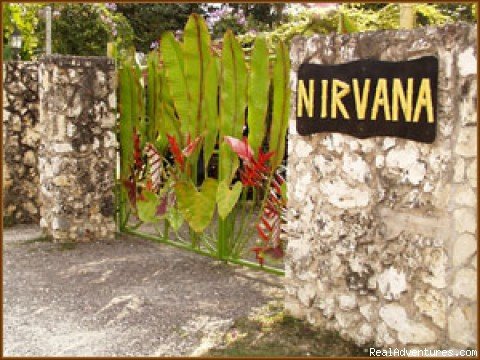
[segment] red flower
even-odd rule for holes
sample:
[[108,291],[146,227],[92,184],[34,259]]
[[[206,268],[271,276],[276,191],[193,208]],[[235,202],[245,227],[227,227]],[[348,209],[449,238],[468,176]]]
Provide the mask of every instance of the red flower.
[[174,157],[175,161],[180,167],[181,170],[184,171],[185,165],[185,158],[189,157],[193,153],[197,147],[201,140],[200,136],[196,138],[192,143],[188,134],[187,142],[187,146],[182,150],[180,148],[176,140],[176,138],[167,134],[167,137],[170,145],[170,149]]
[[181,166],[182,172],[183,170],[185,161],[184,160],[184,156],[181,151],[175,138],[176,137],[171,136],[167,134],[168,141],[170,145],[170,149],[174,157],[176,163]]
[[247,138],[245,137],[241,140],[228,136],[224,136],[224,140],[239,157],[243,160],[248,163],[254,160],[253,156],[254,156],[253,150],[252,149],[248,143]]

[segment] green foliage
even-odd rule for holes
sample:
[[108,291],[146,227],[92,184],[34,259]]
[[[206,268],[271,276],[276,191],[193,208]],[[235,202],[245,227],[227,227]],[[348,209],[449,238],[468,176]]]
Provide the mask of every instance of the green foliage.
[[[219,228],[218,255],[222,258],[239,254],[245,241],[251,234],[251,229],[245,230],[244,221],[249,216],[252,221],[252,206],[248,214],[245,205],[249,182],[234,181],[240,162],[238,157],[224,141],[225,136],[241,139],[248,112],[248,123],[251,128],[250,133],[258,151],[266,136],[267,111],[269,107],[269,93],[273,93],[273,117],[270,136],[271,150],[279,153],[275,168],[283,157],[287,114],[286,107],[289,102],[288,87],[289,72],[288,49],[283,43],[279,45],[275,64],[270,63],[265,40],[261,38],[256,42],[250,62],[246,61],[243,49],[231,31],[226,32],[221,56],[211,51],[210,38],[206,24],[200,16],[193,14],[186,24],[183,42],[179,42],[170,31],[162,35],[160,50],[149,53],[147,60],[148,86],[145,92],[139,80],[142,76],[131,60],[123,60],[120,67],[119,80],[121,163],[122,179],[132,178],[132,168],[134,180],[127,183],[128,189],[134,192],[140,191],[137,202],[138,214],[143,221],[152,222],[165,218],[175,230],[181,223],[178,219],[184,218],[193,231],[192,246],[198,246],[198,237],[212,221],[217,207],[219,218]],[[145,165],[135,143],[148,143],[165,144],[167,139],[176,164],[165,171],[167,179],[157,188],[153,173],[160,173],[160,163],[168,164],[166,150],[159,147],[154,151],[149,144],[146,152],[149,162]],[[198,156],[203,149],[205,164],[219,145],[219,179],[197,177]],[[150,195],[170,193],[174,189],[177,204],[169,203],[165,216],[164,197]],[[259,153],[257,167],[261,166],[269,176],[267,162],[270,156]],[[134,128],[139,129],[141,140],[133,141],[131,136]],[[242,211],[241,225],[234,227],[237,211]],[[138,98],[142,96],[146,98],[146,115],[140,111],[145,105]],[[274,79],[270,82],[272,67]],[[197,181],[204,182],[197,188]],[[238,206],[241,197],[242,205]]]
[[[305,9],[289,16],[286,22],[265,34],[269,47],[272,51],[275,44],[279,41],[289,42],[296,35],[328,34],[335,32],[348,32],[371,31],[385,29],[399,29],[399,3],[347,3],[341,5],[336,9]],[[416,3],[414,7],[417,26],[430,25],[440,25],[459,21],[476,22],[476,4],[470,3],[463,3],[448,4],[438,3],[434,4],[428,3]],[[247,33],[238,37],[240,41],[245,46],[251,45],[256,37],[256,33]]]
[[[133,32],[126,18],[121,14],[110,11],[102,4],[70,3],[63,4],[57,3],[51,4],[52,10],[52,53],[93,56],[106,54],[107,42],[114,42],[119,50],[124,50],[132,46]],[[23,46],[20,54],[22,59],[29,60],[44,52],[45,42],[45,3],[33,3],[29,4],[15,3],[3,4],[3,45],[7,45],[15,23],[23,35]]]
[[274,87],[273,100],[273,105],[272,122],[269,140],[269,151],[274,153],[271,162],[273,171],[280,166],[284,156],[285,148],[285,139],[288,126],[288,121],[290,102],[289,75],[290,71],[290,61],[287,47],[283,43],[279,43],[276,50],[276,59],[273,71],[273,83]]
[[134,45],[137,50],[146,53],[150,51],[152,44],[157,43],[163,32],[172,30],[175,31],[184,27],[191,13],[203,14],[203,10],[201,4],[185,3],[186,4],[146,3],[117,3],[117,11],[128,19],[128,21],[133,29],[134,35]]
[[[243,51],[239,43],[231,31],[227,31],[224,36],[222,56],[221,60],[222,68],[222,76],[220,82],[220,141],[226,136],[230,136],[241,139],[245,122],[245,111],[247,103],[247,70],[245,61]],[[231,151],[229,147],[222,145],[219,158],[220,166],[220,173],[219,178],[221,182],[228,179],[235,170],[233,166],[236,155]]]
[[211,221],[214,214],[216,202],[216,196],[218,184],[215,179],[207,178],[202,185],[199,192],[191,181],[180,181],[175,184],[175,192],[177,197],[178,207],[183,216],[190,226],[195,232],[200,233],[208,226]]
[[160,220],[157,216],[157,208],[159,200],[158,196],[154,193],[146,190],[141,193],[144,197],[144,201],[138,201],[137,206],[138,212],[138,216],[141,221],[148,222],[157,222]]
[[227,182],[220,182],[218,188],[216,196],[216,200],[218,204],[218,211],[220,218],[225,219],[229,215],[238,201],[242,192],[242,182],[236,182],[232,188],[232,190]]
[[106,56],[107,42],[115,41],[119,49],[126,49],[132,45],[133,33],[129,24],[121,14],[116,14],[111,12],[102,4],[74,3],[68,3],[64,4],[54,4],[53,9],[54,15],[52,23],[52,53],[91,56]]
[[3,3],[3,17],[2,15],[3,26],[4,59],[9,59],[11,55],[10,53],[11,49],[8,48],[9,39],[14,30],[15,23],[22,35],[23,39],[22,49],[20,53],[21,58],[25,60],[30,60],[40,51],[39,47],[40,41],[39,39],[38,28],[40,21],[38,13],[39,9],[44,5],[40,3],[33,4],[15,3]]
[[256,151],[261,147],[265,135],[266,127],[266,119],[268,107],[268,100],[270,84],[269,63],[269,57],[267,45],[264,37],[258,37],[255,42],[252,53],[250,70],[249,75],[249,83],[256,86],[248,86],[248,129],[249,127],[248,141],[251,147]]

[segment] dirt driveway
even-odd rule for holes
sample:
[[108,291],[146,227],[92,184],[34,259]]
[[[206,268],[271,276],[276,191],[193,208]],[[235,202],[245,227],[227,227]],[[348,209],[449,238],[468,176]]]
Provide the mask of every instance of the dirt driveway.
[[95,356],[149,356],[200,355],[223,333],[229,329],[236,318],[247,316],[255,307],[259,307],[271,300],[283,298],[281,277],[230,265],[168,246],[129,236],[120,236],[116,241],[75,244],[54,244],[41,237],[38,228],[21,226],[4,230],[3,244],[4,323],[4,356]]

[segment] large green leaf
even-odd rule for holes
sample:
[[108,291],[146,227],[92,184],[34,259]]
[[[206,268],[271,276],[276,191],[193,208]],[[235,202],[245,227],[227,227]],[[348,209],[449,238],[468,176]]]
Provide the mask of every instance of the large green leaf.
[[274,151],[274,155],[271,159],[272,171],[274,171],[281,163],[284,157],[286,132],[288,127],[288,123],[290,103],[290,91],[289,87],[290,65],[290,61],[287,46],[282,42],[276,47],[276,59],[273,71],[273,104],[272,121],[269,140],[269,151]]
[[142,193],[143,199],[137,201],[137,205],[138,215],[139,219],[144,222],[153,223],[160,221],[160,218],[156,215],[157,209],[157,205],[158,207],[160,201],[156,194],[149,191],[144,190]]
[[184,31],[184,43],[183,50],[184,52],[185,76],[188,87],[191,114],[189,127],[189,133],[192,139],[200,135],[205,127],[204,122],[205,117],[203,113],[203,98],[211,95],[204,91],[206,78],[207,67],[210,61],[210,37],[207,26],[203,18],[197,14],[192,14],[187,21]]
[[224,37],[222,56],[222,77],[221,75],[220,112],[221,137],[227,135],[241,139],[245,119],[245,115],[247,88],[247,71],[243,51],[239,43],[230,30],[228,30]]
[[203,150],[205,167],[207,167],[216,144],[219,126],[218,111],[218,81],[217,58],[212,57],[206,71],[206,78],[204,91],[206,95],[204,99],[205,111],[205,137]]
[[199,192],[191,181],[180,181],[175,184],[175,191],[177,199],[178,207],[185,219],[193,230],[198,233],[202,232],[208,226],[212,219],[214,214],[216,201],[217,181],[211,178],[207,178],[202,185]]
[[[161,90],[162,84],[161,73],[159,67],[159,55],[158,51],[153,51],[148,55],[147,62],[148,85],[147,88],[147,112],[146,117],[148,120],[146,128],[146,141],[150,142],[154,142],[159,134],[161,133],[162,123],[160,116]],[[163,146],[158,149],[163,151]]]
[[142,72],[138,64],[136,62],[131,68],[132,76],[131,80],[132,80],[132,113],[133,125],[137,130],[139,134],[141,142],[142,149],[146,142],[146,128],[147,124],[145,118],[145,105],[144,88],[142,84]]
[[233,152],[229,145],[222,141],[219,148],[219,156],[220,160],[219,165],[219,181],[226,181],[230,182],[234,177],[235,173],[239,166],[239,159],[237,155]]
[[236,203],[237,203],[242,191],[242,183],[238,181],[233,186],[231,190],[229,186],[230,181],[226,182],[220,182],[218,186],[216,197],[218,208],[218,213],[221,218],[224,219],[228,216],[233,209]]
[[119,69],[118,74],[119,78],[118,91],[119,96],[118,99],[120,116],[119,120],[121,163],[121,178],[126,179],[129,175],[129,170],[130,166],[133,161],[133,137],[132,132],[133,132],[132,109],[132,97],[131,95],[132,89],[130,68],[128,63],[124,63]]
[[183,217],[181,213],[176,207],[172,206],[168,210],[166,214],[166,218],[174,231],[177,233],[184,221]]
[[[225,135],[241,138],[245,121],[245,115],[247,88],[247,72],[242,48],[229,29],[224,36],[223,48],[221,62],[220,99],[220,140],[222,143]],[[220,155],[219,159],[220,165],[220,169],[219,180],[222,181],[230,177],[231,173],[230,169],[237,156],[229,149],[223,149],[223,142],[220,149]]]
[[248,141],[255,153],[257,153],[263,141],[265,134],[265,126],[269,100],[269,87],[270,83],[269,68],[269,55],[265,37],[257,37],[253,48],[250,66],[248,93],[248,126],[249,130]]
[[187,83],[184,71],[184,60],[182,50],[179,44],[170,31],[163,34],[161,41],[161,49],[163,61],[165,69],[169,92],[174,104],[176,112],[180,119],[182,132],[185,134],[188,133],[191,122],[190,115],[191,111]]

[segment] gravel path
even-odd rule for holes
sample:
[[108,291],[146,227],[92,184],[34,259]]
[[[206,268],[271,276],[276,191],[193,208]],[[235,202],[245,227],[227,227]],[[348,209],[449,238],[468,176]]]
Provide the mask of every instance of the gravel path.
[[261,306],[271,300],[283,297],[280,277],[230,265],[168,246],[129,236],[120,235],[116,241],[73,244],[54,244],[42,237],[37,227],[22,226],[4,230],[3,244],[4,325],[4,356],[133,356],[171,356],[200,355],[215,343],[215,339],[229,328],[235,319],[249,314],[253,308]]

